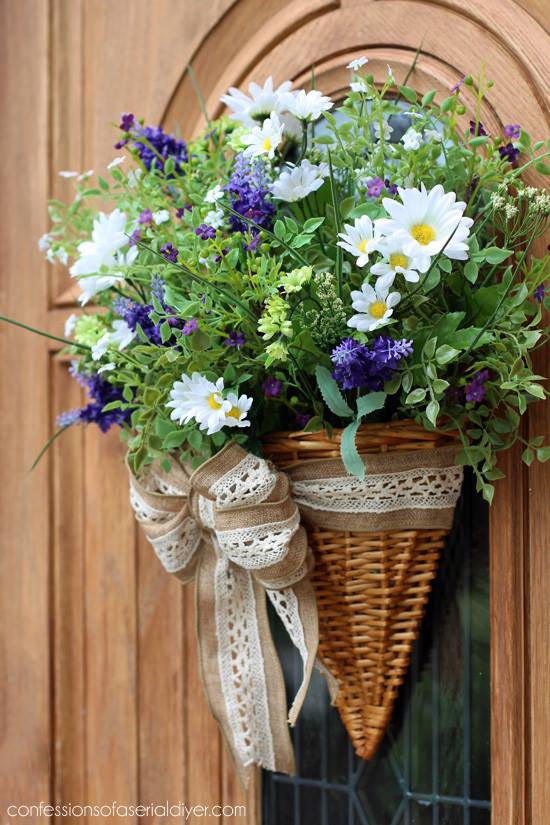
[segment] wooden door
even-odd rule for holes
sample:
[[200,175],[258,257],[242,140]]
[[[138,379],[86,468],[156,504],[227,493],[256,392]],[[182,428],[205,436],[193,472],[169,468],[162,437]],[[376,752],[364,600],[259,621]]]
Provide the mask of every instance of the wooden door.
[[[50,432],[55,413],[79,405],[79,394],[55,348],[14,328],[1,327],[0,334],[2,456],[0,625],[0,774],[3,788],[0,819],[13,803],[133,804],[171,803],[247,805],[247,814],[221,817],[223,821],[259,823],[254,788],[246,801],[201,695],[195,654],[192,594],[165,575],[137,530],[127,500],[127,485],[116,433],[106,437],[91,429],[66,433],[35,473],[27,470]],[[185,66],[191,59],[211,116],[221,113],[219,97],[228,87],[268,76],[307,84],[314,63],[318,86],[331,95],[341,94],[349,78],[344,66],[355,56],[367,54],[374,75],[385,76],[388,61],[401,79],[421,43],[421,54],[411,82],[422,92],[434,87],[443,94],[467,72],[478,70],[482,61],[496,82],[482,117],[490,128],[517,122],[538,139],[549,133],[550,19],[545,0],[227,0],[1,0],[1,80],[5,112],[1,134],[3,170],[0,311],[59,335],[74,299],[68,277],[43,262],[35,241],[47,228],[46,198],[66,195],[58,169],[103,170],[114,155],[111,123],[123,111],[133,111],[189,136],[201,128],[201,113]],[[497,825],[546,825],[550,808],[550,732],[549,529],[544,467],[523,469],[515,453],[503,460],[509,479],[500,483],[491,517],[493,822]],[[537,405],[525,426],[533,434],[550,433],[542,404]],[[143,822],[182,822],[182,816],[147,813]],[[537,371],[548,374],[548,356],[539,350]]]

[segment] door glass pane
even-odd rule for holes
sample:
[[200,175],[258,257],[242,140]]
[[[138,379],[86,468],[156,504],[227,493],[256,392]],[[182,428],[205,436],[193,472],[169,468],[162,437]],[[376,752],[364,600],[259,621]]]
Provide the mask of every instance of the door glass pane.
[[[435,582],[407,678],[398,698],[388,732],[376,756],[367,763],[357,758],[336,710],[330,705],[324,679],[316,672],[299,722],[293,733],[298,775],[293,778],[267,773],[263,775],[264,825],[280,825],[283,821],[297,825],[490,825],[490,733],[488,507],[475,492],[471,478],[467,477],[455,517],[455,523]],[[272,617],[274,634],[280,652],[289,697],[295,694],[300,678],[300,660],[276,618]]]

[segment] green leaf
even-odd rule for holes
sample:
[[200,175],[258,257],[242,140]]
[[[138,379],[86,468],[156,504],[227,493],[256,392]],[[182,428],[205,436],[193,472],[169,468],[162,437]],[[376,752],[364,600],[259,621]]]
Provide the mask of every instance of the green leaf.
[[456,99],[454,95],[451,95],[443,100],[440,105],[441,112],[446,112],[451,109],[454,105]]
[[322,135],[314,139],[316,144],[325,145],[330,145],[334,143],[335,143],[335,138],[333,136],[329,135]]
[[538,398],[543,400],[546,398],[546,394],[544,388],[538,384],[530,383],[525,386],[525,390],[531,395]]
[[536,450],[536,456],[538,460],[542,463],[546,462],[550,457],[550,446],[544,446]]
[[407,395],[405,399],[405,404],[409,404],[413,405],[421,402],[425,399],[427,391],[425,388],[417,388]]
[[188,432],[187,436],[187,440],[189,444],[193,449],[198,451],[201,449],[203,436],[201,432],[195,429]]
[[426,409],[426,415],[429,421],[435,426],[437,422],[437,418],[440,410],[440,406],[438,402],[434,400],[431,400]]
[[354,207],[355,205],[355,196],[349,196],[342,201],[340,205],[340,213],[342,217],[346,218]]
[[477,263],[473,260],[469,260],[466,264],[464,268],[464,275],[467,280],[472,284],[476,282],[478,274],[479,268]]
[[294,234],[298,234],[299,232],[299,228],[297,224],[292,218],[288,217],[286,217],[286,223],[289,230]]
[[545,162],[541,160],[535,163],[535,169],[540,173],[544,175],[550,175],[550,165]]
[[486,261],[492,264],[499,264],[505,260],[514,253],[511,250],[494,247],[489,247],[481,251],[483,256]]
[[433,101],[436,95],[436,90],[431,90],[425,94],[422,98],[422,106],[425,107],[431,104]]
[[449,386],[449,382],[443,379],[437,379],[433,380],[432,387],[433,391],[438,394],[442,394]]
[[469,141],[469,145],[473,147],[477,147],[477,146],[485,144],[489,142],[489,137],[487,136],[478,136],[473,138]]
[[109,184],[104,178],[100,177],[98,177],[98,183],[102,190],[107,191],[109,190]]
[[408,102],[415,103],[417,99],[417,95],[415,90],[408,86],[398,86],[399,92]]
[[182,445],[186,441],[188,437],[188,433],[184,430],[180,430],[178,431],[174,431],[168,434],[165,438],[163,442],[163,449],[168,450],[173,449]]
[[431,359],[434,355],[436,349],[437,341],[437,337],[433,337],[429,339],[424,345],[423,350],[423,354],[427,359]]
[[365,476],[365,466],[358,452],[356,444],[356,434],[360,423],[360,419],[356,419],[347,426],[342,433],[341,446],[341,456],[346,469],[348,473],[362,480]]
[[522,459],[524,463],[530,466],[533,461],[535,457],[534,451],[528,446],[522,453]]
[[451,361],[456,358],[459,354],[459,350],[455,349],[455,348],[445,344],[437,348],[435,355],[436,360],[438,364],[442,365],[447,363]]
[[311,218],[305,221],[303,227],[303,231],[307,233],[312,233],[325,221],[325,217],[319,217],[317,218]]
[[329,370],[320,365],[317,365],[315,371],[317,382],[322,396],[328,408],[336,415],[343,418],[348,418],[353,416],[353,412],[345,400],[336,382],[332,377]]
[[452,269],[452,262],[449,258],[441,257],[438,262],[438,265],[441,270],[447,273],[450,273]]
[[385,402],[387,397],[385,392],[380,391],[378,392],[372,392],[357,398],[357,411],[360,418],[367,416],[371,413],[384,407]]
[[274,229],[274,233],[276,237],[280,240],[284,240],[286,237],[286,230],[283,222],[279,219],[275,222]]

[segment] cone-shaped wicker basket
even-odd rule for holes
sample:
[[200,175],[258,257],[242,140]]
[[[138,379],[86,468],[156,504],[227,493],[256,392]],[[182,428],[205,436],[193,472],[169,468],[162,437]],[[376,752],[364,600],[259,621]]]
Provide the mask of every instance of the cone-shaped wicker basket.
[[[366,532],[320,529],[306,524],[310,544],[315,556],[313,582],[316,592],[319,616],[319,657],[338,683],[339,691],[336,704],[358,755],[366,760],[372,757],[381,741],[389,721],[396,696],[407,670],[413,643],[418,634],[421,620],[448,530],[438,529],[397,530]],[[365,425],[357,434],[357,445],[360,453],[431,450],[456,443],[452,435],[428,432],[408,420],[385,424]],[[281,432],[272,434],[264,441],[264,454],[282,470],[305,460],[339,457],[341,431],[335,431],[331,440],[326,433]]]

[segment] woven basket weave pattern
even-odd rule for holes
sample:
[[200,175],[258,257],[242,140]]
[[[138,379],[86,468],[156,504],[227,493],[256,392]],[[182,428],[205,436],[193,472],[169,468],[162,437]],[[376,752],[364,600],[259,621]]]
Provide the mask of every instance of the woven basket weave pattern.
[[[336,704],[358,755],[366,760],[372,757],[384,735],[398,690],[403,681],[442,549],[445,543],[447,530],[401,530],[369,532],[333,531],[306,526],[315,561],[313,580],[318,604],[320,637],[319,656],[338,683],[339,691]],[[357,441],[360,452],[369,453],[434,449],[455,442],[452,435],[429,433],[410,422],[402,421],[390,424],[368,425],[359,430]],[[339,457],[340,432],[335,432],[331,441],[325,433],[292,433],[275,433],[265,440],[264,452],[281,470],[302,460]]]

